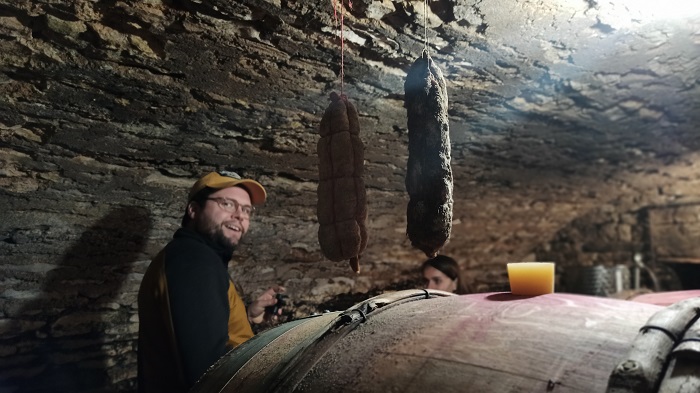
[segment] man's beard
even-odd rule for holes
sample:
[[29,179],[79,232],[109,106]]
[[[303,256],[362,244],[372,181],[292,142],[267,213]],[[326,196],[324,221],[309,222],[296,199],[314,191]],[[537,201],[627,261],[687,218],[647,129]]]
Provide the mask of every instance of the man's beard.
[[234,252],[237,247],[237,243],[236,243],[231,239],[225,236],[221,227],[214,225],[208,225],[208,223],[200,223],[197,228],[200,233],[205,236],[213,243],[218,246],[222,248],[227,252],[231,254]]
[[216,228],[213,233],[209,235],[211,240],[216,244],[224,248],[227,252],[232,254],[235,250],[237,246],[237,243],[235,243],[230,239],[225,236],[221,228]]

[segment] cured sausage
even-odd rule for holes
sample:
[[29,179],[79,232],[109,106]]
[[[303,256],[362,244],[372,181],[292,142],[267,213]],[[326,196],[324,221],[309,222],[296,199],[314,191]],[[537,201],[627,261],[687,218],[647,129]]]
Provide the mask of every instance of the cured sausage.
[[319,225],[318,238],[322,253],[329,259],[336,262],[348,259],[351,267],[356,273],[360,272],[359,259],[367,244],[368,237],[365,223],[367,216],[366,192],[363,180],[364,156],[364,146],[359,137],[359,122],[357,110],[346,96],[331,92],[330,97],[331,103],[326,109],[320,124],[320,139],[317,146],[319,161],[319,176],[317,214]]
[[407,234],[413,247],[420,249],[430,258],[434,257],[449,239],[452,225],[453,192],[453,180],[451,166],[451,151],[449,135],[448,106],[448,98],[445,81],[441,72],[425,50],[411,67],[405,81],[405,107],[407,111],[408,140],[409,152],[405,185],[410,198],[407,209]]

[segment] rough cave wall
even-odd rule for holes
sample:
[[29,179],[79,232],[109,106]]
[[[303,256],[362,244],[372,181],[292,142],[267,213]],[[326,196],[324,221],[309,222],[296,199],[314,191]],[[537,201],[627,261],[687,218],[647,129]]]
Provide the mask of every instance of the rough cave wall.
[[[345,263],[329,263],[320,253],[316,238],[317,128],[330,91],[339,89],[340,50],[330,2],[142,0],[0,1],[0,205],[2,209],[0,255],[0,391],[132,391],[135,382],[136,290],[150,258],[165,244],[179,224],[187,189],[202,172],[227,167],[265,183],[271,196],[231,264],[231,272],[248,297],[275,282],[287,286],[297,317],[328,308],[338,298],[351,302],[380,290],[416,286],[415,267],[425,258],[405,240],[405,171],[407,139],[402,84],[407,68],[424,47],[423,21],[427,21],[430,47],[448,82],[455,195],[453,237],[443,252],[457,257],[479,291],[506,290],[505,262],[541,259],[555,260],[562,275],[568,266],[627,263],[639,248],[652,258],[641,214],[647,207],[699,203],[700,40],[697,16],[680,23],[641,23],[638,15],[619,17],[624,7],[613,2],[433,1],[425,14],[422,2],[358,0],[346,14],[345,90],[360,111],[369,202],[369,244],[361,263],[363,274],[353,275]],[[696,213],[679,209],[679,222],[691,222]]]

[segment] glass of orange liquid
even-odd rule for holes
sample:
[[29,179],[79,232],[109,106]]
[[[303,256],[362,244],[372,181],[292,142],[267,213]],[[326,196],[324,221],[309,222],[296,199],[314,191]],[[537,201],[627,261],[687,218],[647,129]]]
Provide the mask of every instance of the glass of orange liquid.
[[530,296],[548,294],[554,292],[555,262],[515,262],[513,263],[507,263],[507,270],[512,295],[525,295]]

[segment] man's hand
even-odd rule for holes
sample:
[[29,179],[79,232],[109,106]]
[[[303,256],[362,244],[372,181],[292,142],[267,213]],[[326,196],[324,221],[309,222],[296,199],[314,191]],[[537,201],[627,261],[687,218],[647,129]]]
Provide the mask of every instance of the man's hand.
[[[285,288],[278,285],[271,287],[264,292],[253,302],[248,306],[247,313],[248,319],[251,324],[258,324],[264,321],[265,315],[265,307],[272,306],[276,304],[278,300],[276,294],[285,292]],[[282,312],[281,308],[277,311],[277,315],[272,315],[268,317],[277,318]]]

